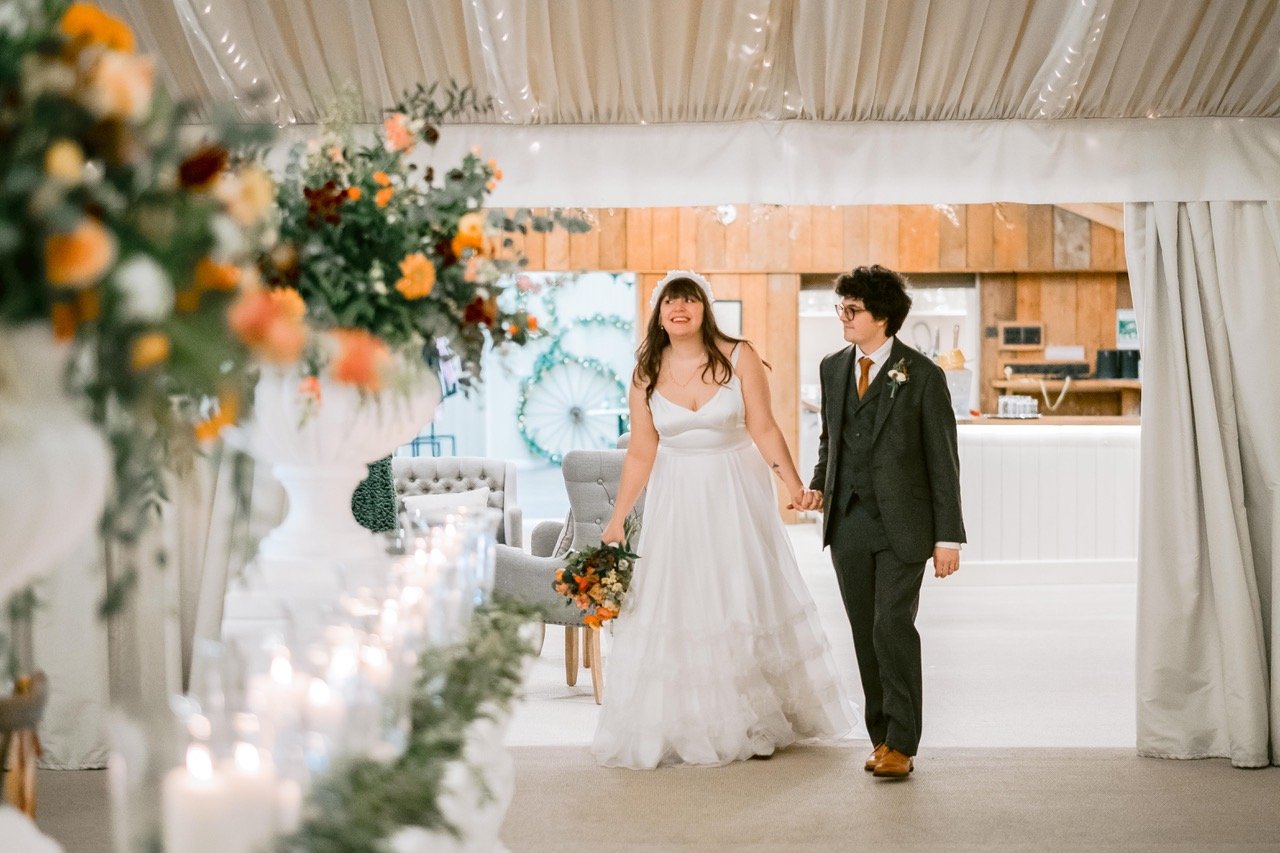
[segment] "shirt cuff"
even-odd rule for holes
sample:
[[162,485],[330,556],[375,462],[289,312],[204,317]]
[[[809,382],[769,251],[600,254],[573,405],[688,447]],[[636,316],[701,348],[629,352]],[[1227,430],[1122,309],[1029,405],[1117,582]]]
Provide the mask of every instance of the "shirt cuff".
[[951,542],[936,542],[934,547],[960,550],[962,546],[962,543]]

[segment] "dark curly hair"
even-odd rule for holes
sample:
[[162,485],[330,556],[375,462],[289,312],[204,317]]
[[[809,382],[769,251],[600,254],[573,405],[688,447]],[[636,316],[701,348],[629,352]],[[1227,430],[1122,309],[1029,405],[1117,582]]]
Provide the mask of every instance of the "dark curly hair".
[[837,296],[843,299],[848,298],[861,300],[864,306],[876,320],[887,320],[886,336],[893,337],[903,324],[911,308],[912,300],[907,292],[908,282],[900,273],[878,265],[860,266],[848,273],[843,273],[835,279],[834,288]]

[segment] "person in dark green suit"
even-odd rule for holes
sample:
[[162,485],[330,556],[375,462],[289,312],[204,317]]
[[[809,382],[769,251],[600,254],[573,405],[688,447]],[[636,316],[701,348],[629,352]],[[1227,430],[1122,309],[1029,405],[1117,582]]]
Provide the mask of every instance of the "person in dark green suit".
[[878,265],[860,267],[835,279],[836,310],[849,346],[824,358],[821,365],[822,429],[817,463],[803,509],[823,509],[823,544],[829,548],[852,631],[866,705],[865,720],[874,748],[864,766],[880,778],[908,778],[921,736],[922,686],[920,639],[914,624],[926,562],[932,558],[936,576],[946,577],[958,570],[960,546],[965,540],[961,508],[955,419],[943,371],[928,358],[895,338],[912,305],[902,275]]

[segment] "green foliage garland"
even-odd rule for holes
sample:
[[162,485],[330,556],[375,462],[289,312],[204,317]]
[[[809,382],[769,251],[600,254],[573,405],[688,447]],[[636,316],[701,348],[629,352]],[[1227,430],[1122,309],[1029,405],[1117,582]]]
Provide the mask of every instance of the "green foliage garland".
[[442,780],[450,762],[462,759],[468,727],[492,708],[507,710],[520,691],[524,658],[537,650],[520,634],[524,626],[538,617],[532,608],[502,600],[476,609],[465,641],[454,646],[428,649],[421,655],[412,704],[412,725],[409,747],[400,758],[388,765],[366,758],[349,759],[313,787],[301,830],[278,843],[279,853],[380,853],[384,841],[403,826],[414,826],[457,834],[456,828],[449,825],[439,807]]

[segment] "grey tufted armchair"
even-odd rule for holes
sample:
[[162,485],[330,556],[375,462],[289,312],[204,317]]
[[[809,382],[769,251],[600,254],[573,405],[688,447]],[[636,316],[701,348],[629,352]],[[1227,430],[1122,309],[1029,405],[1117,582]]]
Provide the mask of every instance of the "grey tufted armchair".
[[432,495],[468,491],[487,486],[490,490],[488,506],[503,511],[503,521],[498,534],[498,542],[519,548],[522,544],[522,513],[516,502],[516,467],[514,463],[503,460],[478,457],[392,457],[392,474],[397,503],[397,515],[404,511],[403,496]]
[[[581,613],[551,589],[555,571],[564,565],[564,556],[569,550],[599,545],[603,527],[610,517],[621,476],[625,450],[581,450],[568,452],[563,460],[562,471],[571,511],[565,522],[542,522],[532,531],[531,553],[499,545],[495,578],[495,591],[539,607],[545,624],[565,625],[566,682],[575,685],[578,673],[578,628],[583,626]],[[583,663],[591,670],[596,702],[600,702],[603,685],[603,662],[600,656],[599,632],[584,629]],[[636,513],[642,512],[643,494],[636,507]]]

